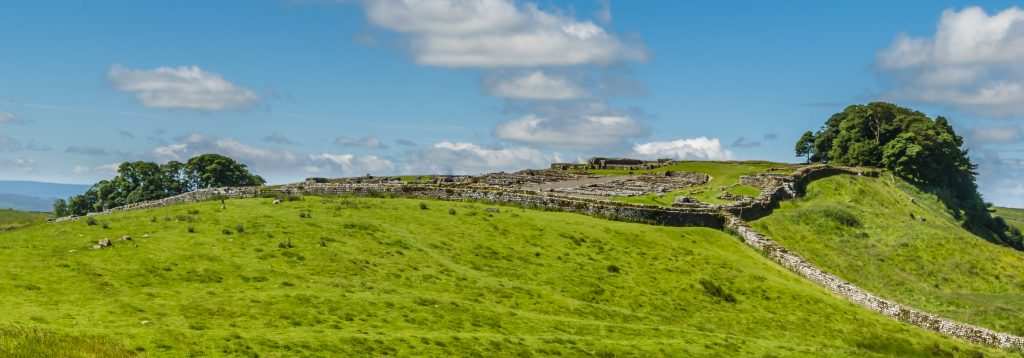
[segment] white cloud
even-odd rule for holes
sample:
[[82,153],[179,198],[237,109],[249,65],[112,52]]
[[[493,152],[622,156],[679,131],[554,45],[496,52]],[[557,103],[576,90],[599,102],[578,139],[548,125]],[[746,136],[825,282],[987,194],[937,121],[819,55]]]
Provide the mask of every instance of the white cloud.
[[646,129],[634,119],[625,115],[588,115],[563,117],[556,119],[530,114],[520,118],[502,123],[497,126],[495,134],[502,139],[537,145],[586,148],[614,146],[623,143],[626,139],[642,136],[647,133]]
[[567,78],[547,75],[542,71],[534,71],[510,78],[492,78],[485,82],[489,93],[495,96],[515,99],[538,100],[567,100],[580,98],[586,96],[586,92]]
[[554,157],[545,155],[536,149],[524,147],[500,148],[486,148],[472,143],[443,141],[412,155],[407,160],[405,171],[409,173],[428,174],[477,174],[498,171],[514,171],[531,168],[540,168],[548,166]]
[[682,160],[727,160],[732,158],[732,153],[723,148],[718,138],[699,137],[687,139],[679,139],[671,141],[653,142],[638,144],[634,145],[633,150],[634,154],[641,157],[653,159],[660,158],[668,158]]
[[590,21],[579,21],[569,17],[545,11],[532,4],[520,5],[511,0],[363,0],[369,21],[386,29],[408,34],[411,42],[411,49],[416,62],[424,65],[454,67],[530,67],[612,63],[623,60],[642,60],[647,57],[643,49],[625,43]]
[[911,37],[903,34],[899,35],[889,47],[879,52],[876,63],[882,72],[891,76],[895,87],[890,96],[966,109],[978,113],[1000,116],[1024,115],[1024,11],[1014,6],[996,14],[989,15],[981,7],[969,7],[960,11],[948,10],[943,12],[934,35],[928,38]]
[[989,144],[1012,143],[1020,141],[1022,138],[1021,128],[1017,126],[1009,126],[1005,127],[994,127],[974,128],[970,130],[968,137],[979,144]]
[[156,108],[215,111],[248,107],[260,99],[255,92],[228,82],[221,75],[205,71],[196,66],[168,67],[161,67],[151,70],[139,70],[126,68],[115,64],[108,73],[108,78],[118,90],[135,94],[136,98],[145,106]]
[[[394,172],[395,166],[390,160],[371,155],[363,156],[358,156],[351,154],[340,154],[323,153],[316,155],[310,155],[310,160],[316,164],[328,164],[344,175],[383,174],[388,174]],[[333,168],[325,168],[321,165],[311,165],[306,168],[307,171],[313,173],[319,173],[323,171],[328,171]]]
[[289,151],[261,148],[245,144],[231,138],[211,138],[197,133],[193,133],[183,138],[177,143],[156,147],[151,154],[163,160],[186,160],[194,156],[207,153],[218,153],[233,158],[256,168],[269,169],[274,169],[292,166],[299,161],[299,157]]

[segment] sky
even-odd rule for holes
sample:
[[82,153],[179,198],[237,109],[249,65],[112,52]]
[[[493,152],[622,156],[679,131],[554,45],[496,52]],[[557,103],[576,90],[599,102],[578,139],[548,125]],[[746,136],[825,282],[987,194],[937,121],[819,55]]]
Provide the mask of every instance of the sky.
[[814,130],[847,105],[884,100],[949,118],[964,138],[979,171],[978,183],[987,202],[1024,208],[1024,10],[1007,1],[978,2],[934,1],[762,2],[434,0],[75,1],[9,0],[0,5],[0,179],[87,183],[113,176],[119,162],[141,160],[164,162],[210,152],[233,156],[275,184],[313,177],[404,174],[470,174],[546,167],[551,161],[574,162],[596,155],[707,160],[763,159],[796,163],[792,145],[805,130]]

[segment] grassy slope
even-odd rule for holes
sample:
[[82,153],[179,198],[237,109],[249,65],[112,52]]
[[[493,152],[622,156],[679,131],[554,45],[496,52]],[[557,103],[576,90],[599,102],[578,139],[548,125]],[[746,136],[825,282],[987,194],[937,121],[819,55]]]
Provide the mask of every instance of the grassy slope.
[[837,176],[811,183],[806,198],[786,202],[771,215],[754,223],[755,228],[816,264],[870,291],[906,304],[951,318],[1024,336],[1024,253],[989,243],[962,229],[934,197],[920,192],[903,182],[886,175],[881,179],[847,176]]
[[[479,204],[428,202],[426,211],[413,199],[308,198],[272,206],[269,200],[231,200],[223,212],[215,202],[103,216],[108,229],[79,222],[36,226],[0,234],[0,301],[3,307],[0,324],[26,325],[81,335],[111,337],[124,346],[156,356],[211,355],[309,356],[400,355],[593,355],[688,356],[705,354],[751,357],[769,352],[776,356],[930,356],[943,353],[1000,355],[1006,353],[966,345],[882,317],[834,297],[761,257],[732,237],[711,229],[658,227],[606,221],[579,215],[506,208],[495,214]],[[94,240],[132,235],[135,239],[104,250],[86,249]]]
[[997,207],[994,214],[1002,217],[1012,226],[1024,231],[1024,209],[1012,208],[1007,208]]
[[0,209],[0,231],[4,231],[11,230],[42,222],[43,222],[48,218],[48,214],[42,213],[18,211],[9,209]]
[[[754,196],[760,193],[758,189],[750,186],[742,185],[731,186],[738,183],[740,176],[767,172],[774,168],[793,168],[797,167],[791,164],[757,161],[732,162],[696,161],[678,162],[671,165],[650,170],[643,170],[633,171],[634,174],[653,173],[663,173],[667,171],[699,172],[710,175],[711,179],[707,184],[672,192],[662,196],[652,195],[616,198],[618,201],[665,206],[671,206],[675,198],[681,195],[689,196],[703,202],[709,203],[722,204],[727,202],[718,198],[725,190],[737,195]],[[615,169],[613,170],[594,170],[593,173],[607,175],[625,175],[631,172],[627,170]]]

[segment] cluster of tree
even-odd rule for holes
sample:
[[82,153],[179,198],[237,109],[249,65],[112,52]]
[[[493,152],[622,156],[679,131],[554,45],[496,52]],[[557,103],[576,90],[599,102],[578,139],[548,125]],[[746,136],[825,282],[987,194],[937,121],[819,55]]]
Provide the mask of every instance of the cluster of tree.
[[173,161],[163,164],[141,161],[122,163],[118,169],[118,175],[112,179],[99,181],[83,194],[71,197],[67,200],[59,199],[54,204],[54,212],[56,216],[81,215],[91,212],[97,212],[128,204],[164,198],[200,189],[233,186],[255,186],[265,184],[264,178],[250,173],[246,165],[237,162],[231,158],[215,154],[205,154],[192,158],[184,163]]
[[884,102],[876,102],[865,105],[853,105],[831,116],[820,131],[804,133],[795,146],[796,155],[809,161],[851,166],[872,166],[884,168],[925,190],[936,194],[968,230],[993,241],[1024,250],[1024,240],[1019,230],[1012,228],[1001,218],[992,216],[977,190],[975,165],[970,161],[967,150],[963,148],[963,140],[944,117],[930,118],[924,113]]

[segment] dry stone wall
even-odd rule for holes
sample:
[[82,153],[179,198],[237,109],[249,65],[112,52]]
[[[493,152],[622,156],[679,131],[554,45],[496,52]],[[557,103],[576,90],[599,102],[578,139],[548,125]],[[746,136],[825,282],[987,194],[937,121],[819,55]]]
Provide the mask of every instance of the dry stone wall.
[[801,257],[787,250],[772,240],[758,233],[747,225],[742,219],[733,216],[726,219],[726,227],[740,236],[746,244],[762,252],[770,259],[797,274],[824,287],[854,303],[894,319],[949,336],[966,340],[975,343],[1010,349],[1024,350],[1024,338],[942,318],[938,316],[916,310],[898,303],[881,298],[816,267]]

